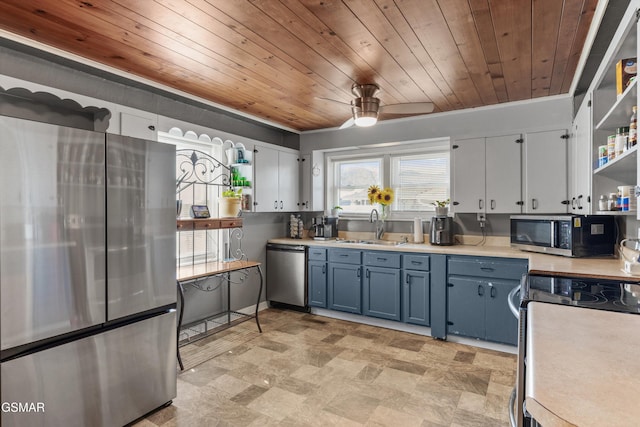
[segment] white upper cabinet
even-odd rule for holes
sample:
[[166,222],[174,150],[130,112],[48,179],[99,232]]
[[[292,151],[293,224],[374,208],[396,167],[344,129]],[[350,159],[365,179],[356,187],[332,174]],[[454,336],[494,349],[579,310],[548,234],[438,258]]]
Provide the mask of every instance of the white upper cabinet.
[[143,111],[139,111],[134,114],[121,112],[120,115],[120,135],[154,141],[157,141],[157,130],[158,118],[156,114],[148,113]]
[[486,213],[520,213],[522,197],[521,182],[521,175],[522,167],[521,152],[522,140],[520,134],[486,138],[486,160],[486,196],[487,200]]
[[452,145],[452,177],[453,185],[452,189],[453,210],[457,213],[520,213],[521,191],[521,136],[516,134],[496,137],[467,139],[455,141]]
[[529,213],[567,213],[567,144],[568,136],[566,130],[542,131],[541,132],[527,133],[524,139],[524,212]]
[[485,204],[485,138],[473,138],[475,139],[457,140],[452,145],[452,198],[453,211],[457,213],[475,213],[484,212]]
[[573,122],[568,142],[568,162],[569,166],[568,171],[568,198],[570,202],[568,206],[570,213],[579,214],[591,214],[593,205],[591,195],[591,160],[592,156],[591,151],[591,131],[592,127],[591,118],[591,105],[589,93],[588,93],[576,114]]
[[299,195],[299,167],[298,154],[294,152],[284,151],[264,146],[256,146],[254,153],[255,176],[254,181],[254,204],[255,212],[287,212],[298,211]]

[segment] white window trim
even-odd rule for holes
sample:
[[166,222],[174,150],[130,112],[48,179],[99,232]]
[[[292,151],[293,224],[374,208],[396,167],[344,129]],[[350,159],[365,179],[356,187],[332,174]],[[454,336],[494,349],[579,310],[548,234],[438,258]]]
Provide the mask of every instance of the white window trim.
[[[382,155],[383,159],[382,168],[382,187],[390,186],[391,178],[391,156],[417,154],[437,151],[450,150],[450,137],[445,137],[409,142],[383,144],[369,147],[365,146],[349,148],[325,152],[325,168],[326,172],[325,187],[325,205],[329,211],[336,204],[334,197],[334,182],[335,172],[333,166],[335,161],[367,159]],[[409,211],[405,212],[391,211],[387,219],[397,221],[412,221],[415,217],[426,214],[430,215],[435,213],[435,206],[422,211]],[[350,213],[340,213],[341,218],[353,220],[369,220],[369,213]],[[371,205],[371,210],[379,209],[379,205]]]

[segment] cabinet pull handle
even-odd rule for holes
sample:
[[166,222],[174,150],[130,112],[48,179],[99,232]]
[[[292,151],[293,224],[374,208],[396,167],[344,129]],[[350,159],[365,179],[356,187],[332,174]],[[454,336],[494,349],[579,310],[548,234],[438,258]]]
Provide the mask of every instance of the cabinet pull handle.
[[483,209],[483,199],[479,199],[479,204],[478,202],[479,209]]
[[365,277],[368,278],[370,277],[370,272],[367,268],[365,271]]
[[488,272],[493,272],[494,270],[494,268],[488,267],[480,267],[481,271]]
[[378,256],[377,261],[387,261],[387,258],[379,257]]
[[484,289],[482,285],[478,285],[478,287],[477,291],[479,296],[483,296],[484,294]]
[[408,284],[410,284],[411,279],[411,275],[410,274],[406,274],[405,282]]
[[417,261],[413,260],[411,262],[412,265],[421,265],[424,264],[420,261]]
[[488,285],[490,288],[490,297],[495,299],[497,291],[496,290],[492,283],[489,283]]
[[577,199],[577,205],[578,209],[582,209],[583,208],[581,204],[582,198],[584,196],[580,195],[579,195]]
[[534,210],[538,209],[538,203],[537,199],[533,198],[532,201],[532,209]]
[[494,210],[496,206],[496,203],[494,199],[492,199],[490,203],[491,209],[492,210]]
[[348,254],[339,254],[340,257],[348,257]]
[[280,201],[280,208],[282,211],[283,207],[283,201]]
[[274,209],[277,209],[277,201],[278,200],[274,201]]
[[360,278],[361,276],[361,271],[359,267],[357,270],[357,277]]
[[326,265],[327,264],[323,265],[322,270],[322,274],[326,274]]

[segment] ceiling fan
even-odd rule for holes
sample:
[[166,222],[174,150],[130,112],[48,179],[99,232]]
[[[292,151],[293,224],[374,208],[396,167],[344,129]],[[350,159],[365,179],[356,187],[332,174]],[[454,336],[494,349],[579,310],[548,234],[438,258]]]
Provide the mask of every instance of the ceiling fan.
[[380,90],[378,84],[363,84],[353,83],[351,91],[356,98],[352,100],[350,104],[326,98],[319,98],[326,100],[350,106],[352,111],[352,117],[342,124],[339,129],[344,129],[355,125],[361,127],[366,127],[376,125],[379,113],[396,114],[423,114],[432,112],[434,108],[434,104],[430,102],[400,103],[381,106],[380,101],[376,96]]

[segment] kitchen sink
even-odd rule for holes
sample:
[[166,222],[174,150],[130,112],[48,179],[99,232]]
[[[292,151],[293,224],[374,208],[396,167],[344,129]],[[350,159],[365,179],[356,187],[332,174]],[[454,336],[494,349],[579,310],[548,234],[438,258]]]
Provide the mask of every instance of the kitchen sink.
[[363,244],[372,245],[393,246],[397,246],[404,245],[405,242],[382,240],[372,239],[374,240],[352,240],[346,239],[348,240],[337,240],[336,243],[353,244]]

